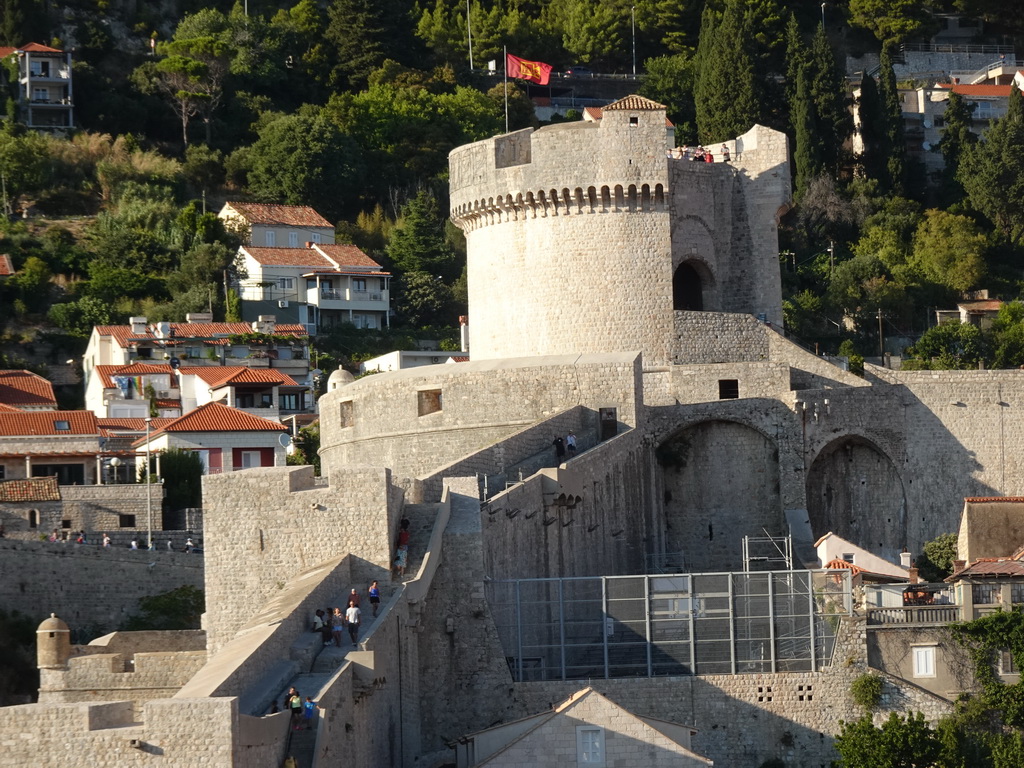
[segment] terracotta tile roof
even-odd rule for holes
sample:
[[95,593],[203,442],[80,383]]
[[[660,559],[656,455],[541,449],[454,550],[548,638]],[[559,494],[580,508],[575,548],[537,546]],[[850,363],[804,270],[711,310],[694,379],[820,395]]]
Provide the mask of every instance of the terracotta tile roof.
[[977,300],[975,301],[966,301],[958,303],[958,308],[962,308],[971,311],[998,311],[1003,305],[1002,300]]
[[59,49],[47,46],[35,42],[31,42],[17,49],[18,51],[35,52],[58,53],[65,52]]
[[37,478],[11,480],[0,482],[0,502],[9,502],[60,501],[61,497],[56,476]]
[[[8,254],[0,254],[0,277],[10,276],[14,274],[15,272],[11,258]],[[0,59],[2,59],[3,55],[0,55]]]
[[1008,98],[1012,89],[1012,85],[970,84],[960,84],[940,83],[935,86],[943,90],[949,90],[965,96],[986,97],[995,97]]
[[320,252],[340,267],[367,267],[380,269],[381,265],[372,259],[356,246],[344,244],[314,244],[313,249]]
[[4,59],[13,54],[17,51],[17,48],[10,46],[0,46],[0,59]]
[[[64,435],[98,435],[98,427],[95,415],[90,411],[23,411],[16,413],[0,413],[0,435],[5,437],[47,435],[53,436]],[[57,422],[66,422],[69,428],[58,430],[56,426]]]
[[7,412],[21,412],[21,409],[2,403],[0,403],[0,413]]
[[264,224],[303,227],[321,227],[334,228],[331,223],[309,206],[290,206],[284,205],[234,202],[226,203],[250,224]]
[[10,405],[21,406],[37,406],[56,407],[57,403],[54,394],[52,384],[44,378],[26,370],[0,370],[0,402]]
[[[584,113],[592,119],[590,120],[597,122],[601,120],[603,116],[603,110],[601,107],[584,107]],[[667,117],[665,121],[667,127],[674,127],[674,125]],[[608,105],[605,109],[610,109],[613,105]]]
[[264,266],[291,266],[315,268],[330,268],[335,265],[324,256],[312,249],[302,248],[278,248],[244,246],[240,249],[250,256],[258,263]]
[[454,356],[450,356],[449,360],[455,363],[461,363],[470,361],[470,356],[456,355]]
[[[169,375],[174,376],[174,370],[168,364],[158,365],[137,362],[124,366],[105,365],[96,365],[95,370],[102,380],[104,388],[116,388],[116,384],[113,380],[112,376],[139,376],[148,374]],[[170,386],[176,386],[173,378]]]
[[966,577],[1024,577],[1024,562],[1017,560],[1005,558],[993,558],[989,559],[980,559],[946,579],[948,581],[954,581]]
[[244,367],[184,367],[179,369],[179,375],[195,375],[211,386],[233,385],[246,383],[265,384],[273,384],[285,386],[300,386],[293,378],[276,370],[259,368],[255,369]]
[[[145,334],[133,334],[129,325],[112,326],[96,326],[95,331],[100,336],[112,336],[121,347],[128,347],[130,341],[164,341],[180,343],[189,340],[209,340],[219,336],[224,337],[235,334],[247,334],[253,332],[251,324],[242,322],[226,323],[171,323],[170,326],[174,333],[173,339],[159,340],[149,327]],[[303,337],[308,337],[306,326],[299,324],[276,324],[275,334],[291,334]]]
[[605,106],[603,109],[611,111],[644,111],[665,110],[667,106],[638,95],[633,94],[625,97]]
[[[146,430],[145,419],[140,417],[108,417],[106,418],[97,418],[97,424],[101,435],[110,437],[117,434],[132,433],[144,434]],[[163,418],[153,418],[150,425],[151,433],[162,428],[172,421],[174,417],[165,417]]]
[[172,409],[176,409],[180,410],[182,407],[180,400],[170,399],[155,399],[154,403],[157,408]]
[[392,273],[380,271],[360,271],[352,270],[336,269],[334,270],[327,270],[304,273],[303,277],[336,275],[341,276],[378,276],[387,277]]
[[966,497],[964,502],[975,503],[1005,502],[1014,503],[1020,503],[1024,502],[1024,497]]
[[[172,420],[161,429],[151,434],[151,439],[166,432],[208,432],[263,431],[280,432],[287,431],[287,427],[279,422],[253,415],[244,411],[226,406],[212,401],[182,416]],[[137,446],[146,442],[144,437],[132,444]]]

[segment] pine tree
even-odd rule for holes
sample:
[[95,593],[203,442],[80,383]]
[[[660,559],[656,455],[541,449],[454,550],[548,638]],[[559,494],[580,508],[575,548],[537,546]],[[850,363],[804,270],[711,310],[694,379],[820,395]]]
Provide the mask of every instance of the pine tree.
[[892,46],[885,45],[880,58],[879,85],[879,92],[886,156],[886,177],[883,181],[883,187],[894,194],[903,195],[905,175],[905,143],[901,101],[899,95],[891,58]]
[[447,282],[457,278],[459,270],[453,250],[445,240],[443,222],[436,199],[429,192],[420,191],[404,208],[400,219],[392,233],[387,249],[387,256],[396,270],[402,273],[422,272],[432,276],[438,276]]
[[796,93],[791,106],[791,114],[795,137],[794,163],[795,169],[795,198],[799,201],[805,192],[811,180],[822,172],[822,145],[816,132],[814,106],[808,93],[807,72],[804,68],[797,73]]
[[715,12],[710,6],[706,7],[702,27],[700,57],[698,63],[698,78],[695,90],[695,102],[699,135],[705,145],[737,136],[747,131],[759,118],[760,108],[752,58],[748,47],[750,35],[745,22],[744,3],[740,0],[728,0],[719,21]]
[[807,65],[809,56],[808,49],[804,42],[796,16],[791,14],[787,23],[786,36],[786,61],[787,65],[786,78],[786,90],[787,102],[792,104],[796,97],[797,80],[799,72]]
[[1019,89],[1015,87],[1011,89],[1007,114],[992,123],[979,142],[969,147],[962,153],[957,178],[964,187],[971,205],[991,220],[1001,234],[1012,244],[1016,245],[1024,241],[1024,216],[1020,215],[1024,207],[1024,154],[1021,150],[1024,145],[1024,97]]
[[334,88],[345,87],[356,89],[365,86],[369,74],[389,57],[404,62],[417,57],[414,34],[415,26],[411,20],[409,4],[406,0],[332,0],[328,9],[328,23],[323,37],[333,47],[336,61],[330,83]]

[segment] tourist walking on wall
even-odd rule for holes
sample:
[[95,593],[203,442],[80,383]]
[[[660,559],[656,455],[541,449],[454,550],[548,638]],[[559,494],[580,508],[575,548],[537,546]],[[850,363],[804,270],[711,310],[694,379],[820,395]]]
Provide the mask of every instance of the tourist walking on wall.
[[349,595],[348,600],[349,604],[354,603],[358,608],[360,605],[360,597],[356,589],[352,588]]
[[345,616],[348,626],[348,630],[353,643],[353,647],[358,647],[357,643],[360,621],[360,609],[352,602],[350,602]]
[[312,726],[312,720],[315,714],[315,710],[323,710],[320,706],[309,697],[307,696],[303,705],[303,712],[306,730],[311,730]]
[[404,578],[404,575],[408,560],[408,547],[411,536],[409,529],[410,523],[407,518],[403,518],[400,524],[400,529],[397,537],[396,546],[395,568],[399,578]]
[[570,458],[575,455],[577,447],[577,441],[576,437],[574,433],[570,431],[570,433],[565,437],[565,442],[568,452]]
[[557,463],[561,463],[564,458],[566,453],[565,442],[562,437],[556,436],[552,442],[555,450]]
[[380,590],[378,585],[378,581],[374,580],[368,589],[368,593],[369,601],[372,607],[372,612],[373,618],[377,616],[380,600]]
[[345,618],[340,608],[341,607],[335,607],[331,619],[331,631],[334,642],[337,647],[341,647],[342,633],[345,622]]
[[293,686],[289,691],[289,698],[288,702],[291,714],[291,719],[294,730],[300,730],[302,717],[303,703],[299,692]]
[[104,532],[102,539],[102,546],[105,548],[109,548],[111,543],[110,537]]

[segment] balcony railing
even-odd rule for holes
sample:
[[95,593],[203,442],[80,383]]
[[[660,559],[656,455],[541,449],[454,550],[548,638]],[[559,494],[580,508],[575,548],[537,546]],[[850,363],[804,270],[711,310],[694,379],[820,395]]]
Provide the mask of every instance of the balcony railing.
[[961,608],[957,605],[940,605],[936,606],[916,606],[877,608],[867,609],[868,625],[944,625],[961,620]]
[[356,290],[349,291],[326,289],[321,289],[320,295],[322,299],[335,300],[374,301],[383,301],[382,293]]

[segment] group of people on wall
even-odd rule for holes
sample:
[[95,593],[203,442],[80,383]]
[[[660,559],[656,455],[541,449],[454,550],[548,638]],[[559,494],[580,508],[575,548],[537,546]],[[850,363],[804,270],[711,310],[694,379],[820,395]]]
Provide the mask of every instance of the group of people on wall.
[[[695,162],[702,162],[711,163],[715,162],[715,157],[712,150],[699,145],[691,149],[687,144],[668,150],[668,155],[669,159],[687,160]],[[720,155],[721,161],[727,163],[731,161],[731,154],[727,145],[723,143],[720,149]]]

